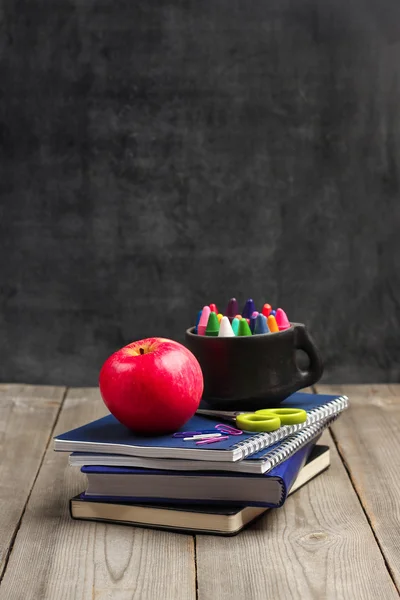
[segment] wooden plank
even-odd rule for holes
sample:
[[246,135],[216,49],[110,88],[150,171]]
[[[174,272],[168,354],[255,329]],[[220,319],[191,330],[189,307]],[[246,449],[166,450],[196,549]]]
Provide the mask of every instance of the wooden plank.
[[[321,598],[393,599],[398,596],[364,513],[334,445],[331,439],[331,466],[329,470],[312,481],[288,499],[281,509],[271,510],[257,523],[234,538],[221,538],[206,536],[197,536],[198,600],[210,600],[214,599],[239,600],[250,598],[254,600],[298,598],[321,600]],[[324,432],[324,443],[329,439],[329,432]]]
[[400,490],[400,385],[359,385],[321,386],[317,389],[322,393],[335,393],[346,394],[350,401],[350,407],[333,426],[332,430],[341,455],[346,464],[355,488],[373,529],[397,588],[400,590],[400,510],[399,506]]
[[65,392],[65,388],[37,386],[2,384],[0,388],[0,578],[4,570],[12,542],[41,463]]
[[[193,537],[118,525],[73,521],[68,514],[68,499],[85,489],[85,479],[78,470],[68,467],[68,453],[56,453],[49,447],[35,485],[13,549],[0,591],[0,600],[87,599],[105,600],[146,599],[161,598],[165,600],[194,599],[196,594]],[[56,429],[58,434],[107,413],[96,389],[82,390],[76,389],[68,392]]]

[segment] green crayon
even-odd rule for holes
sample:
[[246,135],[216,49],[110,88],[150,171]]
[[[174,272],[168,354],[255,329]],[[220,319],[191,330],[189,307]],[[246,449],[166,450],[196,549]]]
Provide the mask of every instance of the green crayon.
[[217,315],[215,312],[211,312],[209,318],[206,329],[205,335],[208,336],[218,336],[220,326]]
[[241,336],[250,336],[252,335],[251,330],[248,324],[246,319],[241,319],[239,322],[238,334],[236,335]]

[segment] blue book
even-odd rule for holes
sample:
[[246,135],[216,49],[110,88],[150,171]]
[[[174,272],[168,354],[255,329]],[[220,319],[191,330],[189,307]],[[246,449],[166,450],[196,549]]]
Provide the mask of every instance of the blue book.
[[[185,504],[190,503],[275,507],[282,506],[294,481],[307,459],[319,435],[311,441],[305,444],[288,458],[272,469],[267,475],[251,475],[242,473],[174,471],[113,467],[83,467],[82,472],[86,474],[88,481],[85,497],[91,499],[97,498],[102,501],[117,501],[132,502]],[[276,445],[275,452],[279,449],[282,443]]]
[[[308,417],[305,423],[283,427],[271,433],[245,433],[208,446],[197,446],[195,441],[185,441],[181,438],[175,438],[171,435],[149,436],[136,434],[121,424],[111,414],[93,422],[74,429],[56,437],[54,441],[54,450],[59,451],[124,455],[130,456],[163,459],[183,459],[205,461],[236,462],[256,453],[287,437],[312,425],[324,422],[328,419],[336,416],[348,406],[348,399],[344,396],[339,397],[332,395],[317,395],[297,392],[282,402],[279,407],[301,408],[307,411]],[[209,429],[222,421],[196,415],[182,427],[180,431],[188,431]]]
[[[266,513],[269,509],[264,507],[246,506],[233,506],[213,504],[184,504],[131,502],[123,501],[113,502],[87,497],[83,493],[70,500],[70,513],[73,518],[108,522],[148,528],[153,528],[193,534],[202,533],[231,536],[237,534],[245,527]],[[304,467],[300,471],[288,493],[290,495],[328,468],[330,463],[329,447],[316,444],[313,448]]]

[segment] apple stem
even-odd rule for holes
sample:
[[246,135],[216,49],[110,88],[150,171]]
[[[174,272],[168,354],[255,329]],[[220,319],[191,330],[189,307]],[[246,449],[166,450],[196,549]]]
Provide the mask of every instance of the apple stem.
[[140,348],[139,351],[142,356],[145,352],[146,351],[142,348]]

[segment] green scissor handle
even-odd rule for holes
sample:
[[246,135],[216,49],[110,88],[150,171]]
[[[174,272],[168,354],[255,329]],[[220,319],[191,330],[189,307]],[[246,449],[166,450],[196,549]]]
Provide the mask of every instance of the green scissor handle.
[[256,432],[272,432],[284,425],[290,425],[302,423],[307,420],[307,415],[306,410],[290,408],[278,408],[276,409],[264,409],[256,411],[253,413],[245,413],[237,415],[236,419],[236,423],[239,428],[245,431]]
[[290,425],[304,423],[307,419],[307,415],[306,411],[302,409],[290,408],[277,408],[275,409],[264,409],[256,411],[256,414],[259,414],[263,416],[271,415],[275,415],[279,417],[282,425]]
[[265,415],[257,414],[257,412],[263,412],[258,410],[256,413],[245,413],[237,415],[236,420],[236,425],[242,430],[253,432],[269,432],[273,431],[277,429],[281,426],[281,420],[279,416],[272,414]]

